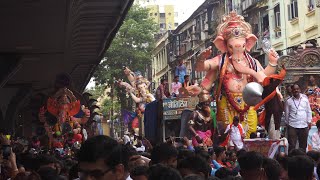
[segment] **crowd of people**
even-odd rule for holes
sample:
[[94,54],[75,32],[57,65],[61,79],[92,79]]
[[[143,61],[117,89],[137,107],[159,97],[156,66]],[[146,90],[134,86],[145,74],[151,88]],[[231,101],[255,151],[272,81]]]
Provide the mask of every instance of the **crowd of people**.
[[0,179],[25,180],[59,180],[68,179],[73,180],[77,179],[128,180],[178,180],[233,179],[256,180],[260,179],[271,180],[308,180],[317,179],[320,172],[320,152],[316,151],[309,151],[307,152],[303,149],[293,149],[287,154],[280,149],[273,158],[268,158],[257,152],[240,149],[228,148],[220,146],[215,147],[199,146],[193,146],[191,142],[188,138],[167,138],[165,142],[156,144],[151,144],[147,139],[136,136],[125,141],[121,140],[116,140],[110,137],[102,135],[92,137],[87,140],[78,148],[72,147],[70,152],[63,155],[56,149],[46,149],[40,145],[39,149],[34,148],[39,144],[34,139],[29,141],[21,138],[10,140],[4,135],[1,135],[1,145],[2,147]]
[[[110,179],[135,180],[194,180],[217,179],[230,179],[258,180],[262,179],[269,180],[310,180],[318,178],[317,174],[320,173],[320,166],[317,168],[320,158],[320,152],[314,151],[307,152],[301,149],[293,149],[289,154],[279,151],[274,158],[268,158],[257,152],[251,151],[230,149],[220,146],[214,147],[198,146],[194,147],[188,138],[169,138],[163,143],[152,145],[145,139],[136,139],[135,145],[132,145],[130,141],[125,144],[106,136],[97,136],[87,140],[82,146],[78,154],[78,168],[80,178]],[[137,146],[144,146],[145,151],[141,151]]]

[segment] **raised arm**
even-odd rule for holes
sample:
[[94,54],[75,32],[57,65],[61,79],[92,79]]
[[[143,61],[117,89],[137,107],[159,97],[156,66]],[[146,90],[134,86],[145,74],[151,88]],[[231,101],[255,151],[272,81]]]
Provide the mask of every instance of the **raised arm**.
[[143,102],[143,98],[139,98],[131,92],[130,93],[131,98],[136,102],[134,103],[139,103]]
[[134,74],[128,67],[124,67],[124,72],[130,82],[133,87],[135,87],[135,79]]
[[268,55],[269,62],[267,66],[264,70],[264,73],[268,76],[275,73],[278,65],[278,62],[279,56],[276,51],[273,50],[272,49]]
[[209,48],[202,52],[200,54],[197,59],[196,63],[196,67],[195,70],[198,71],[202,71],[217,70],[217,69],[219,66],[219,61],[221,57],[222,56],[218,56],[212,59],[208,59],[210,56],[212,52],[211,47],[209,47]]

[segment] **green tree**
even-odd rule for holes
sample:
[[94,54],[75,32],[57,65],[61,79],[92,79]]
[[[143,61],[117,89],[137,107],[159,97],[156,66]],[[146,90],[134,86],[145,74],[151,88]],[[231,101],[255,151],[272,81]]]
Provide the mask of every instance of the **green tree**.
[[94,79],[97,85],[103,85],[107,87],[111,87],[114,91],[112,92],[121,104],[122,108],[130,109],[125,90],[117,86],[114,82],[115,79],[124,79],[126,82],[125,76],[123,72],[123,66],[127,66],[133,71],[138,71],[144,72],[147,64],[148,66],[151,62],[151,53],[155,43],[154,36],[158,29],[156,24],[154,22],[148,15],[148,9],[140,7],[139,5],[133,5],[127,15],[127,16],[115,37],[111,45],[107,51],[104,59],[99,65],[94,75]]
[[[120,104],[117,99],[112,100],[110,97],[106,97],[105,90],[106,90],[105,86],[101,85],[98,85],[90,89],[87,89],[86,92],[88,92],[93,96],[89,97],[98,100],[99,97],[100,103],[100,111],[102,114],[107,116],[107,118],[109,118],[112,107],[114,111],[114,112],[119,113],[120,111]],[[110,96],[110,94],[107,94],[107,96]],[[110,118],[112,119],[116,118],[114,117]]]

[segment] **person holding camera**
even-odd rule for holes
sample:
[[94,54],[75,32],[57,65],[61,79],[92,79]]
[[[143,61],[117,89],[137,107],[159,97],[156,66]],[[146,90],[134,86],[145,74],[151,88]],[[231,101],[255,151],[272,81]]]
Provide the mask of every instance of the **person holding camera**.
[[9,179],[9,178],[13,179],[19,172],[18,167],[17,169],[16,157],[15,153],[12,151],[12,147],[11,147],[9,138],[6,136],[2,134],[0,136],[0,141],[2,149],[2,155],[0,161],[1,164],[0,179]]

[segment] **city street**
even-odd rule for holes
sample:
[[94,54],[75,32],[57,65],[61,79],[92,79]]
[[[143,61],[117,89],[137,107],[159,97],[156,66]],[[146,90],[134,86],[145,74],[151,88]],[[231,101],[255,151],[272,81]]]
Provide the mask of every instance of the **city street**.
[[320,0],[299,1],[295,0],[116,0],[42,0],[0,1],[0,21],[3,25],[0,31],[0,147],[0,180],[158,180],[228,180],[232,179],[255,180],[319,180],[320,166]]

